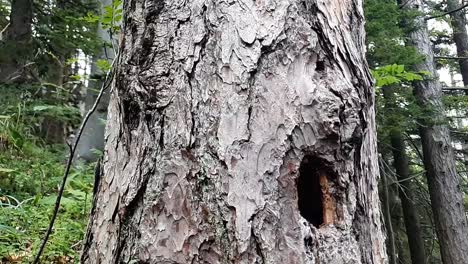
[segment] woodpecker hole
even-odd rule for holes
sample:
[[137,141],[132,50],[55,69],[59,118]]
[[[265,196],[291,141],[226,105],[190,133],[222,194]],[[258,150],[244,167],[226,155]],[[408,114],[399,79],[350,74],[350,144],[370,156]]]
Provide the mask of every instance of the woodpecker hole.
[[320,60],[316,62],[316,71],[324,71],[325,69],[325,61],[322,61]]
[[333,176],[333,173],[327,163],[323,160],[314,156],[308,155],[302,161],[299,170],[299,176],[297,180],[298,201],[298,205],[301,216],[305,218],[310,223],[317,228],[319,228],[324,225],[333,224],[336,212],[335,207],[335,202],[331,191],[329,178]]

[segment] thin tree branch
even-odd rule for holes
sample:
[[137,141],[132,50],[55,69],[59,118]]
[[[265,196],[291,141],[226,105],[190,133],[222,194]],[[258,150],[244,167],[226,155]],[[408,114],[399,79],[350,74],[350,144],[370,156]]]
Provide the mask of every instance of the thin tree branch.
[[423,155],[415,143],[410,136],[406,133],[404,133],[405,136],[407,140],[412,146],[416,152],[421,161],[424,161],[424,159]]
[[40,262],[40,258],[44,250],[48,240],[51,233],[60,207],[60,203],[63,195],[66,183],[71,167],[76,150],[80,139],[86,125],[90,117],[95,111],[105,91],[111,83],[114,72],[114,65],[119,57],[118,54],[112,63],[111,69],[107,72],[106,77],[102,85],[99,93],[93,105],[84,118],[81,124],[76,137],[75,141],[73,145],[69,145],[70,149],[70,152],[68,160],[61,184],[55,204],[54,210],[49,225],[42,242],[38,252],[35,257],[33,264],[37,264]]
[[467,7],[468,7],[468,4],[465,4],[453,10],[449,11],[446,12],[441,14],[432,16],[425,18],[426,21],[432,19],[442,17],[459,11]]
[[408,4],[414,0],[408,0],[404,2],[405,3],[400,4],[399,8],[402,9],[403,8]]
[[468,90],[468,86],[466,87],[442,87],[442,90]]
[[460,60],[464,59],[468,59],[468,57],[460,57],[444,56],[434,56],[434,59],[456,59],[454,60],[460,59]]

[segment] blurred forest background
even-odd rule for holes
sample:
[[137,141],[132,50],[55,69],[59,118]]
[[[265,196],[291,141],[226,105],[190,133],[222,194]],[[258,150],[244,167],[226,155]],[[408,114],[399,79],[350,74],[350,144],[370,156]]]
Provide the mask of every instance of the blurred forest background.
[[[122,18],[122,1],[116,0],[0,0],[0,84],[0,263],[29,263],[37,251],[49,222],[65,168],[70,145],[84,116],[93,103],[118,49],[119,24]],[[421,122],[444,107],[443,118],[437,121],[449,126],[460,185],[464,195],[465,217],[468,206],[468,122],[466,109],[468,104],[468,35],[466,29],[467,2],[460,0],[426,1],[423,9],[405,8],[409,1],[383,0],[364,0],[366,19],[368,62],[376,81],[376,110],[378,133],[379,160],[381,175],[380,190],[390,263],[442,263],[440,243],[445,238],[436,233],[433,211],[435,205],[430,195],[423,157],[423,144],[420,137]],[[43,256],[44,263],[77,263],[92,201],[95,163],[102,153],[104,141],[104,130],[108,97],[104,96],[83,134],[65,190],[57,222]],[[430,35],[427,40],[435,54],[434,61],[443,87],[442,108],[430,109],[421,107],[412,88],[419,81],[437,78],[431,72],[415,66],[427,60],[417,47],[410,44],[411,34],[420,30],[422,25],[414,22],[422,19],[428,22]],[[453,190],[440,190],[448,193]]]

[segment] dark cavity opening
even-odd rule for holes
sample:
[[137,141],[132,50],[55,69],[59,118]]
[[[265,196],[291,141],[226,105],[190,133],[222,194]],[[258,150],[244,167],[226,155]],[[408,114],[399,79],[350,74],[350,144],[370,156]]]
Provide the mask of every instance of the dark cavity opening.
[[128,97],[123,99],[123,110],[125,123],[126,123],[129,129],[129,130],[133,130],[137,128],[139,124],[140,107],[139,106],[137,102],[131,99],[130,100],[130,95],[126,95]]
[[324,71],[325,69],[325,61],[322,61],[320,60],[316,62],[316,71]]
[[297,181],[298,201],[298,205],[301,216],[305,218],[306,220],[317,228],[324,223],[324,217],[323,212],[324,212],[321,187],[320,182],[320,173],[323,173],[325,169],[324,161],[318,158],[309,155],[304,157],[299,168],[299,176]]

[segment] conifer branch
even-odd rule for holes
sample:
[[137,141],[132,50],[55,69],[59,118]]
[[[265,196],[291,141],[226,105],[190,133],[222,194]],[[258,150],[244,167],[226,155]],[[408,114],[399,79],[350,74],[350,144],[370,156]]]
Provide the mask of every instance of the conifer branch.
[[468,4],[465,4],[453,10],[451,10],[441,14],[432,16],[425,18],[426,22],[428,20],[437,18],[445,16],[459,11],[467,7],[468,7]]

